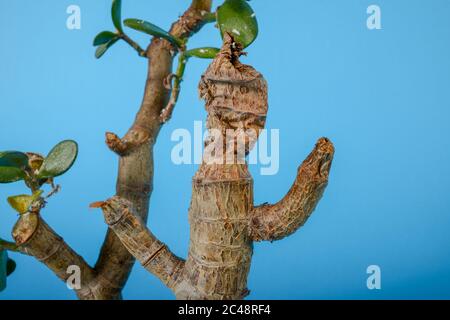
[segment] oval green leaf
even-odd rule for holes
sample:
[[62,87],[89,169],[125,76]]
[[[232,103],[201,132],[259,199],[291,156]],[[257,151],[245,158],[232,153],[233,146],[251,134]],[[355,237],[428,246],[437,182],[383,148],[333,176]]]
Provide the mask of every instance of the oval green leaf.
[[95,54],[95,57],[98,59],[102,57],[110,47],[116,43],[119,39],[119,37],[117,37],[112,39],[106,43],[101,45],[97,47]]
[[0,167],[0,183],[10,183],[25,179],[25,172],[22,170],[17,168],[9,167]]
[[25,169],[28,165],[28,156],[24,153],[16,151],[7,151],[3,152],[0,152],[0,166],[6,166],[20,168]]
[[43,192],[42,190],[38,190],[31,195],[19,195],[10,197],[9,196],[7,200],[11,207],[15,210],[20,214],[24,214],[29,211],[30,208],[35,201],[39,199]]
[[0,183],[8,183],[17,181],[21,180],[25,178],[25,170],[28,166],[28,157],[25,153],[14,151],[8,151],[4,152],[0,152]]
[[120,0],[113,0],[112,3],[111,16],[112,14],[112,20],[115,27],[120,33],[124,33],[123,32],[121,21],[121,9],[122,1]]
[[9,276],[16,270],[17,265],[15,261],[9,258],[7,261],[6,271],[6,275]]
[[6,287],[7,267],[8,256],[6,251],[0,249],[0,291],[2,291],[7,288]]
[[217,10],[217,21],[222,37],[223,37],[226,32],[233,36],[234,40],[242,45],[244,48],[250,45],[256,38],[258,34],[258,26],[255,14],[250,5],[244,0],[226,0]]
[[37,175],[37,178],[41,179],[45,178],[56,177],[61,175],[68,171],[75,161],[77,156],[78,150],[78,146],[76,142],[71,140],[66,140],[57,144],[49,153],[45,159]]
[[220,50],[220,49],[212,47],[204,47],[200,48],[197,48],[186,51],[185,54],[186,57],[194,57],[206,59],[214,59],[217,54]]
[[100,32],[94,39],[93,44],[94,46],[98,46],[106,43],[117,37],[118,36],[114,33],[109,31],[102,31],[104,32]]
[[137,19],[127,19],[123,21],[126,26],[135,30],[140,31],[153,36],[165,39],[180,48],[183,44],[182,40],[179,39],[171,35],[166,31],[155,25],[149,22],[143,20]]

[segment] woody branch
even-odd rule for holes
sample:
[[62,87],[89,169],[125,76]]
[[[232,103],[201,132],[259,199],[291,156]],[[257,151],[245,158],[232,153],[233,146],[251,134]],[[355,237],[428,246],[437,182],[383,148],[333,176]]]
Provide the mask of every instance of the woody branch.
[[255,207],[250,213],[250,228],[251,236],[254,241],[270,240],[268,241],[279,240],[293,233],[306,222],[321,198],[324,190],[327,185],[329,173],[334,153],[334,148],[331,142],[327,138],[322,138],[318,140],[314,149],[298,169],[298,174],[291,188],[284,198],[275,204],[265,204]]

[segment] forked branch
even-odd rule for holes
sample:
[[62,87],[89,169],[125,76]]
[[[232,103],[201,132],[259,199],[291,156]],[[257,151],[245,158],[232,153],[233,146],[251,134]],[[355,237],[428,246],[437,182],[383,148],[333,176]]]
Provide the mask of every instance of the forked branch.
[[[148,59],[148,71],[146,85],[142,104],[133,124],[123,138],[111,133],[107,134],[107,145],[120,156],[119,163],[119,169],[116,187],[116,195],[131,202],[137,216],[145,222],[148,216],[149,200],[153,187],[153,148],[162,125],[160,118],[161,111],[168,103],[170,92],[164,85],[164,80],[172,71],[172,64],[176,49],[165,39],[154,38],[145,53]],[[95,267],[100,279],[106,279],[109,284],[109,294],[106,287],[104,298],[109,299],[119,297],[121,290],[125,284],[134,262],[134,258],[123,245],[118,237],[112,231],[108,230],[100,255]],[[177,38],[186,39],[196,32],[208,21],[205,14],[211,11],[211,0],[193,0],[186,12],[172,25],[170,33]]]

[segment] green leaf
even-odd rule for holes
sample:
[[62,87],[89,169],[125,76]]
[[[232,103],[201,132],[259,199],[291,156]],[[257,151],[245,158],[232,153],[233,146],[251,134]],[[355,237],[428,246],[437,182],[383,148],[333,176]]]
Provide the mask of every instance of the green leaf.
[[0,152],[0,166],[13,167],[22,168],[26,168],[28,165],[28,157],[25,153],[14,151],[7,151],[3,152]]
[[57,144],[49,153],[45,159],[37,175],[38,179],[47,178],[59,176],[63,174],[68,171],[75,161],[77,156],[78,150],[78,146],[76,142],[71,140],[66,140]]
[[43,192],[42,190],[38,190],[31,195],[20,195],[8,197],[8,199],[7,200],[11,207],[16,210],[19,214],[24,214],[29,211],[29,210],[31,206],[35,201],[39,199]]
[[243,45],[244,48],[250,45],[256,38],[258,34],[258,26],[254,11],[245,0],[226,0],[217,10],[217,20],[219,28],[223,37],[226,32],[232,35],[235,41]]
[[116,43],[119,39],[119,37],[117,37],[112,39],[106,43],[101,45],[97,47],[95,54],[95,57],[98,59],[102,57],[110,47]]
[[118,35],[114,33],[109,31],[102,31],[104,32],[100,32],[94,39],[93,45],[96,46],[98,46],[106,43],[110,41]]
[[6,271],[7,276],[10,276],[16,269],[17,265],[15,261],[9,258],[7,262]]
[[17,181],[25,178],[25,170],[28,166],[28,156],[22,152],[12,151],[7,151],[5,152],[0,152],[0,183],[8,183]]
[[220,49],[212,47],[203,47],[201,48],[197,48],[186,51],[185,54],[186,57],[194,57],[206,59],[211,59],[215,58],[215,57],[220,50]]
[[8,258],[7,251],[3,250],[0,249],[0,291],[2,291],[7,288],[6,287],[7,268],[7,264]]
[[121,33],[123,33],[123,30],[121,22],[121,9],[122,1],[120,0],[113,0],[112,3],[112,7],[111,11],[112,19],[113,23],[117,30]]
[[128,27],[140,31],[153,36],[165,39],[177,46],[180,47],[183,45],[183,41],[171,35],[166,31],[155,25],[149,22],[143,20],[135,19],[125,19],[124,24]]
[[0,167],[0,183],[8,183],[15,182],[21,180],[25,178],[25,172],[22,170],[17,168],[11,167]]

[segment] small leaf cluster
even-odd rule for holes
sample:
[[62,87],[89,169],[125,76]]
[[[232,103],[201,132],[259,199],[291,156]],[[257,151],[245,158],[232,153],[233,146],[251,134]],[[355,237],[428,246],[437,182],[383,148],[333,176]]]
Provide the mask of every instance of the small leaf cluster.
[[[8,197],[7,201],[10,205],[18,214],[23,215],[33,211],[35,207],[39,208],[43,205],[44,199],[42,198],[43,190],[40,189],[42,185],[48,182],[53,183],[53,178],[60,176],[69,170],[72,166],[76,159],[78,151],[78,147],[77,143],[71,140],[65,140],[53,147],[46,157],[36,153],[27,153],[16,151],[8,151],[0,152],[0,183],[4,184],[11,183],[23,180],[27,186],[31,189],[32,195],[24,194]],[[16,269],[16,264],[13,260],[9,258],[6,250],[0,248],[0,292],[6,288],[6,278]],[[0,238],[0,246],[7,242]]]
[[66,140],[59,143],[50,151],[46,157],[40,155],[35,153],[27,153],[16,151],[8,151],[0,152],[0,183],[10,183],[22,180],[33,190],[37,189],[49,179],[62,175],[70,169],[76,159],[78,151],[78,146],[76,142],[71,140]]
[[23,194],[9,197],[8,202],[19,214],[23,214],[29,211],[32,206],[41,199],[42,191],[40,188],[46,182],[53,182],[53,178],[60,176],[69,170],[75,161],[78,153],[78,146],[76,142],[71,140],[65,140],[53,147],[46,157],[40,155],[35,153],[25,153],[17,151],[10,151],[0,152],[0,183],[10,183],[24,180],[26,185],[32,190],[32,195],[27,195]]
[[[206,22],[216,21],[222,37],[227,33],[233,36],[234,40],[242,45],[243,48],[249,46],[256,38],[258,34],[258,25],[255,14],[253,10],[246,0],[226,0],[218,7],[216,12],[204,17]],[[185,50],[186,39],[181,39],[171,34],[162,28],[150,22],[140,19],[131,18],[123,20],[123,24],[127,27],[154,37],[162,38],[170,42],[176,48],[183,53],[186,58],[193,57],[208,59],[213,59],[220,49],[209,47],[196,48],[191,50]],[[107,51],[111,47],[119,40],[127,37],[124,32],[122,24],[122,0],[113,0],[112,3],[111,13],[112,21],[116,31],[101,31],[95,38],[93,44],[97,47],[95,56],[98,58],[102,57]]]

